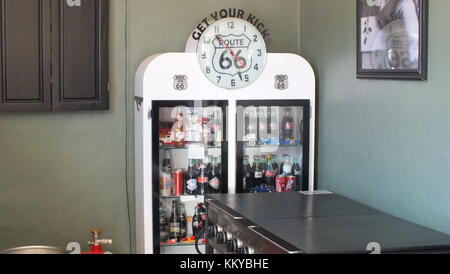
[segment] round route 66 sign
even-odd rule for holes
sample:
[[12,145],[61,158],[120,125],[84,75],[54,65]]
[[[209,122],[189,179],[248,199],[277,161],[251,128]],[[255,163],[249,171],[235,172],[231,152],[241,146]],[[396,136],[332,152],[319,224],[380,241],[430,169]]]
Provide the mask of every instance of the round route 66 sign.
[[261,34],[256,27],[247,21],[236,18],[226,18],[217,21],[209,26],[200,39],[197,50],[199,64],[203,73],[213,84],[225,89],[240,89],[248,86],[258,79],[264,69],[267,57],[266,44]]

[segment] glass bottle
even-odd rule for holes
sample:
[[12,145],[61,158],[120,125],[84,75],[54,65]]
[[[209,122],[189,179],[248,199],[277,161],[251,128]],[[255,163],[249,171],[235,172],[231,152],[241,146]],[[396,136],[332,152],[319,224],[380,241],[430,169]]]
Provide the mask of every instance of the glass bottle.
[[171,216],[169,220],[169,240],[178,242],[181,241],[181,229],[180,218],[178,214],[177,206],[177,202],[174,200],[172,204]]
[[206,165],[202,163],[200,164],[200,168],[197,179],[197,195],[203,195],[207,194],[207,185],[209,181],[208,175],[206,169]]
[[194,160],[190,159],[192,160],[189,160],[189,167],[186,176],[186,181],[185,185],[186,187],[185,191],[187,195],[196,195],[197,191],[197,174],[195,170],[195,167]]
[[221,177],[220,171],[218,165],[217,160],[216,158],[212,158],[212,163],[209,172],[208,179],[209,177],[208,188],[208,193],[220,193]]
[[167,197],[171,196],[172,190],[173,181],[172,172],[172,167],[170,154],[168,150],[166,150],[165,153],[160,172],[160,195],[163,197]]
[[297,187],[298,188],[294,190],[301,190],[306,191],[305,186],[303,186],[302,170],[299,162],[298,157],[294,157],[294,163],[292,169],[292,175],[296,176]]
[[254,186],[259,186],[263,185],[263,172],[261,168],[259,157],[255,155],[254,158],[252,170],[253,170],[254,184]]
[[275,173],[275,176],[279,174],[280,173],[279,169],[279,165],[278,165],[277,160],[278,156],[275,154],[273,154],[271,155],[272,163]]
[[159,224],[160,230],[160,242],[164,243],[168,241],[169,239],[169,233],[168,220],[167,215],[163,207],[161,207],[159,208],[160,218],[160,226]]
[[289,144],[290,142],[294,137],[294,119],[291,113],[292,113],[291,108],[286,108],[285,113],[282,119],[281,128],[281,138],[284,142],[284,144]]
[[253,174],[252,168],[249,162],[249,157],[247,154],[244,158],[243,167],[243,189],[247,191],[253,187],[254,185],[253,178],[252,174]]
[[203,227],[202,224],[203,224],[200,213],[199,205],[198,205],[196,206],[195,207],[194,214],[193,218],[192,225],[193,236],[197,236],[200,231]]
[[267,154],[267,161],[265,170],[265,174],[264,178],[265,184],[273,189],[275,189],[275,171],[272,163],[270,154]]
[[180,222],[180,236],[181,240],[187,237],[187,218],[185,206],[183,203],[177,203],[178,205],[177,210],[178,208],[178,214]]

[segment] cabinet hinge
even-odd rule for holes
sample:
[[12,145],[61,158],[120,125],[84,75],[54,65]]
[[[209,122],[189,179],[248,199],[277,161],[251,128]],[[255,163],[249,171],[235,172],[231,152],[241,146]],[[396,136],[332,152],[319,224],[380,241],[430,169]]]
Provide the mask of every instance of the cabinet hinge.
[[139,112],[141,111],[143,102],[143,98],[141,97],[135,96],[135,100],[138,113]]
[[110,93],[110,83],[108,80],[107,85],[107,92]]

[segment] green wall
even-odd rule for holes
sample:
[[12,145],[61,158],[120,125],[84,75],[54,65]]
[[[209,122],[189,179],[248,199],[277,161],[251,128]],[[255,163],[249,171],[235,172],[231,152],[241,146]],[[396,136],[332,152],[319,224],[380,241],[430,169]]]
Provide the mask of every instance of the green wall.
[[71,241],[80,242],[86,250],[91,228],[102,228],[105,236],[114,240],[110,251],[124,253],[133,248],[134,220],[134,188],[133,121],[134,75],[139,63],[151,54],[174,51],[183,51],[188,35],[206,15],[218,9],[231,7],[242,8],[257,15],[269,28],[273,41],[267,46],[271,52],[298,52],[300,47],[299,22],[299,0],[287,0],[278,2],[269,0],[169,0],[111,0],[110,45],[111,110],[106,112],[21,113],[0,114],[0,142],[2,146],[0,156],[0,250],[11,247],[36,244],[64,246]]
[[450,0],[430,0],[429,45],[429,80],[425,82],[370,80],[359,80],[355,79],[356,57],[356,0],[301,0],[301,53],[312,62],[318,73],[319,85],[319,120],[318,179],[320,188],[331,190],[367,204],[383,211],[450,234],[450,108],[448,107],[450,100],[449,86],[450,82],[450,33],[448,12],[450,8]]
[[121,0],[112,1],[111,10],[110,40],[111,110],[106,112],[19,113],[0,114],[0,250],[17,246],[32,245],[51,245],[65,247],[68,242],[73,241],[79,242],[86,250],[91,228],[100,228],[104,230],[104,236],[114,238],[113,250],[117,252],[129,252],[130,248],[125,177],[126,157],[125,138],[126,134],[125,99],[125,18],[124,14],[125,2]]

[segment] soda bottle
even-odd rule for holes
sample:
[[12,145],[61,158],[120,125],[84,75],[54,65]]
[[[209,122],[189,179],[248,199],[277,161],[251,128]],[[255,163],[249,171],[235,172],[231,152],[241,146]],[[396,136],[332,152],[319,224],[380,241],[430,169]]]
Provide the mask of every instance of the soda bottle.
[[264,154],[260,156],[260,163],[261,169],[263,173],[263,176],[265,176],[265,174],[267,163],[267,158],[265,154]]
[[201,221],[201,227],[205,227],[206,226],[207,216],[207,211],[206,207],[204,203],[199,203],[199,212],[201,219],[200,217]]
[[211,128],[213,139],[212,145],[216,147],[220,147],[223,141],[222,121],[222,110],[220,109],[216,109],[213,116],[214,116],[213,119],[212,123]]
[[185,130],[184,125],[185,121],[184,118],[184,114],[181,112],[179,112],[176,118],[176,120],[172,127],[172,131],[173,137],[175,143],[175,147],[184,147],[185,145]]
[[294,138],[294,119],[291,113],[291,108],[287,108],[284,115],[282,119],[281,130],[281,139],[285,141],[285,144]]
[[200,224],[201,226],[201,221],[199,211],[198,204],[196,207],[195,205],[194,213],[192,221],[192,226],[193,236],[196,236],[199,232],[201,229]]
[[272,164],[275,172],[275,176],[279,174],[279,166],[277,162],[277,158],[278,158],[276,154],[273,154],[272,156],[271,154]]
[[192,224],[192,226],[193,236],[197,236],[200,231],[204,226],[205,223],[204,222],[202,218],[201,209],[201,204],[198,204],[195,208]]
[[221,177],[222,173],[222,168],[221,161],[221,157],[218,157],[213,159],[215,162],[216,164],[217,162],[217,172]]
[[245,127],[244,132],[245,136],[248,136],[250,133],[251,128],[250,125],[250,113],[247,111],[245,111],[244,122],[244,129]]
[[168,220],[167,215],[163,208],[161,206],[159,210],[160,216],[160,226],[159,224],[160,230],[160,242],[167,242],[169,239],[169,235]]
[[265,184],[273,189],[275,189],[275,172],[272,163],[270,154],[267,154],[267,161],[264,178]]
[[207,158],[205,165],[206,163],[206,171],[209,175],[210,171],[211,173],[213,161],[213,156],[211,155],[210,154]]
[[257,129],[258,133],[257,138],[259,144],[264,144],[265,141],[267,141],[267,107],[258,107],[257,115],[258,115],[257,121],[258,121],[257,125]]
[[209,181],[208,175],[206,171],[206,165],[202,163],[200,164],[200,168],[197,179],[197,195],[203,195],[207,194],[207,185]]
[[253,170],[254,186],[261,186],[263,183],[263,172],[261,168],[259,160],[259,156],[256,156],[255,154],[254,158],[252,170]]
[[259,121],[258,108],[251,106],[245,109],[244,114],[244,137],[242,141],[246,142],[248,146],[253,146],[257,145],[259,138]]
[[162,197],[168,197],[171,195],[173,182],[172,173],[172,169],[171,158],[168,150],[166,150],[165,153],[165,158],[163,159],[162,166],[160,173],[160,193]]
[[186,214],[185,205],[181,203],[178,203],[178,208],[177,206],[179,219],[180,227],[180,238],[182,239],[187,237],[187,218]]
[[270,117],[271,125],[271,132],[269,136],[270,142],[270,144],[275,145],[281,144],[280,143],[280,138],[279,133],[280,135],[279,120],[279,111],[280,107],[271,107],[271,119]]
[[177,242],[181,241],[181,229],[180,218],[178,214],[176,201],[173,201],[172,206],[171,216],[169,220],[169,240],[172,240]]
[[222,145],[223,139],[223,135],[222,128],[221,124],[217,123],[215,123],[213,129],[213,131],[214,141],[212,145],[216,147],[221,147]]
[[198,178],[196,171],[195,172],[194,160],[190,160],[189,163],[189,167],[186,176],[186,190],[185,190],[187,195],[196,195],[197,191],[197,176]]
[[202,133],[203,141],[205,145],[210,146],[213,144],[212,133],[212,132],[209,121],[208,119],[203,117],[202,120]]
[[243,169],[243,189],[248,191],[250,189],[254,186],[253,178],[252,174],[253,174],[252,168],[249,162],[249,157],[247,154],[244,158]]
[[209,178],[208,187],[208,193],[218,193],[220,192],[220,188],[221,176],[216,158],[212,158],[212,162],[208,177]]
[[[301,190],[306,191],[305,186],[303,186],[302,175],[302,170],[297,157],[294,157],[294,163],[292,169],[292,175],[296,176],[297,185],[297,189],[294,190]],[[301,189],[298,189],[299,188]]]

